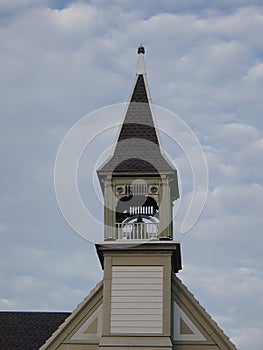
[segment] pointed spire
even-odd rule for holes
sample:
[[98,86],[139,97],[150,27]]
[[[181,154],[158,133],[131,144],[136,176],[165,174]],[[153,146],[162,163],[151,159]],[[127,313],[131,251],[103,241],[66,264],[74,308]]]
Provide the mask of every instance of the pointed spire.
[[147,84],[146,76],[146,72],[144,60],[145,49],[141,44],[138,48],[137,52],[139,56],[138,58],[137,71],[137,75],[136,79],[131,95],[128,108],[126,114],[123,125],[118,138],[117,147],[119,142],[124,140],[131,139],[140,139],[155,143],[159,148],[159,142],[157,134],[155,127],[151,108],[150,103],[151,99]]
[[[124,121],[119,134],[113,156],[97,171],[100,178],[107,175],[133,175],[138,174],[147,176],[154,175],[169,174],[177,183],[176,170],[167,160],[163,154],[160,145],[158,132],[155,126],[151,103],[151,99],[147,83],[145,66],[144,61],[145,48],[141,45],[138,49],[138,62],[135,82],[130,97]],[[175,197],[179,197],[176,192]]]

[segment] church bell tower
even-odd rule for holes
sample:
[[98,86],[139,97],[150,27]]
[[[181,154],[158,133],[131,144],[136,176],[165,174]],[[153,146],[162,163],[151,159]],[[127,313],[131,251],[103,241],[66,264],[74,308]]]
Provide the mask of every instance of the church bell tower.
[[101,349],[138,349],[172,349],[172,344],[170,339],[171,329],[171,273],[178,272],[181,268],[180,243],[173,241],[173,229],[172,214],[173,202],[179,198],[177,171],[164,155],[161,148],[159,134],[154,121],[154,116],[146,76],[144,59],[145,49],[141,45],[138,49],[138,60],[136,76],[127,107],[123,123],[120,129],[113,156],[97,171],[104,196],[105,207],[104,212],[105,227],[103,244],[97,245],[97,251],[104,270],[103,325],[103,335],[100,346]]

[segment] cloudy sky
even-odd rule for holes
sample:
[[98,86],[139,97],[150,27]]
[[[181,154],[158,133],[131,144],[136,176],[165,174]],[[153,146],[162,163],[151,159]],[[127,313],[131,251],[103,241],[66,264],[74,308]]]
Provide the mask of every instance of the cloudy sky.
[[[73,125],[86,115],[106,106],[106,114],[94,113],[89,118],[89,130],[101,130],[101,134],[97,132],[82,158],[79,179],[82,199],[91,210],[94,218],[89,227],[92,237],[102,237],[103,208],[100,195],[96,193],[97,181],[92,178],[99,156],[94,149],[102,153],[115,141],[116,127],[109,131],[110,126],[122,121],[122,115],[109,106],[127,101],[135,75],[137,59],[136,48],[141,43],[145,44],[147,73],[153,103],[174,113],[185,121],[197,137],[207,158],[209,177],[209,190],[205,208],[196,225],[186,235],[179,232],[192,189],[191,170],[183,152],[164,141],[164,146],[178,168],[181,181],[182,206],[175,219],[175,238],[182,242],[183,270],[178,275],[200,302],[241,350],[251,349],[261,350],[263,339],[263,288],[262,263],[263,191],[262,176],[263,148],[263,99],[263,9],[261,0],[182,0],[150,1],[114,0],[73,1],[53,0],[0,0],[0,49],[1,143],[0,289],[0,310],[72,310],[95,285],[103,277],[93,244],[73,231],[63,217],[57,204],[54,186],[54,164],[59,147],[65,135]],[[176,123],[157,112],[157,123],[176,136]]]

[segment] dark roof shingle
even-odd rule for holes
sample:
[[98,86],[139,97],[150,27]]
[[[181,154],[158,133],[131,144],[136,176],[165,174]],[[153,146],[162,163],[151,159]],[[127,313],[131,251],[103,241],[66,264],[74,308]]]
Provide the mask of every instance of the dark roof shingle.
[[0,312],[0,349],[7,350],[35,350],[39,349],[58,327],[70,314],[66,312]]
[[142,74],[138,74],[136,82],[128,106],[124,121],[118,138],[113,156],[98,170],[99,176],[108,173],[115,175],[118,173],[143,173],[147,174],[177,173],[173,166],[169,163],[162,153],[160,147],[156,129],[155,127],[146,86],[145,76]]

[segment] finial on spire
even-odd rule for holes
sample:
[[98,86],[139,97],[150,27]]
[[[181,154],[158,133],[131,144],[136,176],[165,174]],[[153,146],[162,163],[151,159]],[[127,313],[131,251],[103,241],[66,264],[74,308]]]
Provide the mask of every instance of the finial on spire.
[[145,49],[142,44],[138,47],[137,53],[140,54],[145,54]]
[[139,56],[138,56],[137,73],[135,74],[146,74],[145,64],[144,61],[144,57],[145,49],[142,44],[138,47],[138,48],[137,52]]

